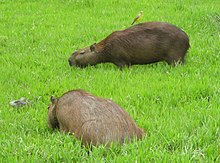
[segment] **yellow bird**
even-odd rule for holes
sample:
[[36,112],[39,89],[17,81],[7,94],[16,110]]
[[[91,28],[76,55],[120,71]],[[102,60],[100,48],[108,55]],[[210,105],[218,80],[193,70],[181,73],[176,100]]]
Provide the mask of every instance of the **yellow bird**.
[[132,25],[136,22],[141,21],[139,20],[143,17],[144,13],[143,11],[139,11],[141,12],[136,16],[131,25]]

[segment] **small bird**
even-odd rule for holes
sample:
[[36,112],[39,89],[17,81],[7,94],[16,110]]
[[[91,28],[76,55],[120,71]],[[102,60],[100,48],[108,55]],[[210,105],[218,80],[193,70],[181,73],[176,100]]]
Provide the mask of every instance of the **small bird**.
[[20,107],[28,104],[28,102],[26,98],[22,97],[20,99],[11,101],[10,104],[10,106],[15,107]]
[[139,11],[141,12],[136,16],[131,25],[132,25],[136,22],[141,21],[139,20],[143,17],[144,13],[143,11]]

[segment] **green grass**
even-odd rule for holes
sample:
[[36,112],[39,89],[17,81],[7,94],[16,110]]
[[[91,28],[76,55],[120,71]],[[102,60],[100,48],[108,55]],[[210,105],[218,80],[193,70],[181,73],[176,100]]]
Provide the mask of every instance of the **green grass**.
[[[130,0],[111,0],[107,1],[101,0],[87,0],[31,1],[22,0],[18,1],[0,0],[0,67],[1,71],[0,82],[0,162],[136,162],[209,162],[220,161],[220,46],[220,4],[219,0]],[[190,37],[191,48],[188,52],[185,65],[174,68],[169,66],[165,63],[160,63],[149,65],[139,65],[126,68],[121,71],[113,64],[102,64],[84,69],[70,68],[68,64],[67,59],[73,51],[99,41],[114,31],[129,27],[133,19],[141,9],[145,14],[141,21],[166,21],[181,27]],[[111,98],[128,112],[138,125],[145,130],[147,134],[142,141],[138,141],[120,146],[113,146],[108,150],[101,146],[93,149],[89,156],[86,148],[81,147],[81,143],[72,136],[52,131],[47,127],[47,111],[50,95],[60,96],[66,91],[79,88],[84,89],[95,95],[107,98]],[[33,106],[19,109],[10,108],[9,102],[22,96],[32,100]]]

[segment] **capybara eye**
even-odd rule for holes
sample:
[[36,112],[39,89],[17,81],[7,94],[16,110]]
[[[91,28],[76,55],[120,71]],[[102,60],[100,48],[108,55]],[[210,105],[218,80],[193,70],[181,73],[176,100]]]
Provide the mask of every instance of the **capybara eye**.
[[80,54],[84,54],[85,52],[86,51],[81,51]]

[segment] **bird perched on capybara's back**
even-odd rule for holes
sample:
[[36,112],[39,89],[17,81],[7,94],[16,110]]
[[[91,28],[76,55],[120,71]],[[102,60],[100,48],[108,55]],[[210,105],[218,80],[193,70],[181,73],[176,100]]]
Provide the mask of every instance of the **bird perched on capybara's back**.
[[162,61],[164,61],[172,65],[176,65],[176,63],[183,63],[185,58],[186,53],[189,47],[189,39],[186,33],[179,28],[171,24],[163,22],[148,22],[144,23],[138,24],[124,30],[114,32],[98,43],[85,48],[80,49],[74,52],[68,60],[71,67],[72,66],[85,67],[89,65],[95,65],[99,63],[112,62],[120,68],[127,66],[138,64],[147,64]]
[[128,114],[121,107],[116,104],[111,100],[98,97],[92,95],[82,90],[74,90],[66,93],[58,99],[52,97],[51,100],[52,104],[48,108],[48,123],[50,128],[57,128],[61,131],[73,133],[76,137],[81,140],[84,145],[96,145],[103,144],[109,146],[112,142],[123,143],[127,140],[130,140],[134,138],[141,139],[143,135],[143,130],[137,126]]

